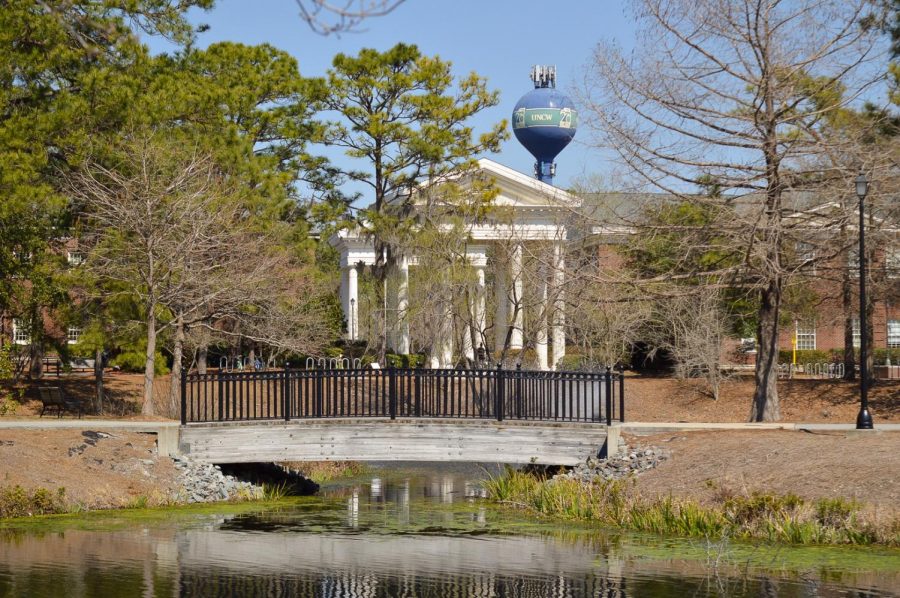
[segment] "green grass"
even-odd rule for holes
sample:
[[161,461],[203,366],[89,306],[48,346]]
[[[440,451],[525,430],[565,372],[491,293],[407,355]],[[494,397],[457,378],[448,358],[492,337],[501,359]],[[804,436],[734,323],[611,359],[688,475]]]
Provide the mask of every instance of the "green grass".
[[283,464],[288,468],[299,473],[308,479],[320,485],[337,480],[357,477],[368,472],[368,465],[363,462],[337,460],[339,461],[323,461],[289,462]]
[[262,500],[269,502],[278,501],[282,500],[290,495],[290,486],[286,481],[279,484],[262,484]]
[[688,537],[757,539],[769,542],[808,545],[871,545],[900,546],[900,516],[896,513],[876,515],[866,511],[856,502],[837,499],[826,499],[810,502],[794,495],[779,496],[757,493],[742,497],[719,492],[712,505],[706,506],[693,501],[671,497],[643,497],[632,483],[620,481],[587,484],[571,479],[544,480],[526,473],[508,469],[503,475],[490,478],[484,483],[491,500],[559,519],[595,522],[605,526],[650,533]]

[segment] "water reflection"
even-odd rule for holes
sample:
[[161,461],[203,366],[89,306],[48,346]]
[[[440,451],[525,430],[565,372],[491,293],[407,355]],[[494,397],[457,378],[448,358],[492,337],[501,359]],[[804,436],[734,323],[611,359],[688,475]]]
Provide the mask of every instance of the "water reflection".
[[[118,531],[89,531],[74,529],[45,534],[0,532],[0,596],[310,596],[350,598],[400,596],[437,597],[490,596],[529,597],[760,596],[772,597],[887,596],[899,587],[900,572],[829,572],[827,566],[806,568],[801,576],[794,573],[755,575],[738,566],[717,568],[700,559],[681,558],[688,544],[593,533],[570,534],[548,527],[525,534],[513,534],[501,527],[498,513],[475,499],[482,494],[476,480],[480,472],[402,468],[377,470],[370,478],[325,489],[325,499],[236,516],[196,516],[175,522],[128,526]],[[465,508],[443,506],[462,502]]]

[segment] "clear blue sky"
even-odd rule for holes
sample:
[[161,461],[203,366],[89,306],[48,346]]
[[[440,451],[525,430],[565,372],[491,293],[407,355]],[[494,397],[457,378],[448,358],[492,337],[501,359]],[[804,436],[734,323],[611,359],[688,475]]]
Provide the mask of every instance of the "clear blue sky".
[[[464,74],[474,70],[487,79],[490,88],[500,90],[502,104],[477,116],[473,123],[478,133],[503,118],[509,120],[512,109],[520,96],[533,87],[528,74],[533,64],[556,64],[558,71],[558,88],[565,90],[578,83],[596,43],[603,38],[615,38],[626,47],[630,45],[633,27],[625,12],[625,3],[612,1],[562,0],[554,2],[486,0],[408,0],[389,15],[368,20],[362,26],[363,32],[324,37],[311,31],[300,18],[298,8],[293,0],[220,0],[210,12],[191,12],[192,22],[209,24],[211,30],[200,35],[198,45],[202,47],[218,41],[229,40],[248,44],[269,43],[292,54],[299,62],[301,73],[306,76],[324,76],[334,54],[341,53],[354,54],[364,47],[384,50],[399,42],[414,43],[426,54],[452,61],[455,74]],[[589,138],[583,125],[573,143],[560,154],[555,184],[564,188],[579,176],[607,172],[606,154],[582,144]],[[512,136],[498,155],[487,156],[526,174],[531,175],[534,159]],[[167,50],[166,45],[158,40],[148,40],[155,52]]]

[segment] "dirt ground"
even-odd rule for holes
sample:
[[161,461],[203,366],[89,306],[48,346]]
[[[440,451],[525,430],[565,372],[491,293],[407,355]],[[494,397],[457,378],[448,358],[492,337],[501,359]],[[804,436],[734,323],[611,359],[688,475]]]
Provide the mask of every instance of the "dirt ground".
[[[712,400],[699,380],[678,380],[670,378],[630,375],[626,377],[626,422],[747,422],[753,390],[752,376],[747,375],[737,376],[725,384],[718,401]],[[859,407],[859,384],[840,381],[802,380],[779,381],[782,420],[788,422],[815,423],[854,423]],[[106,379],[107,401],[105,408],[105,416],[132,418],[139,416],[143,379],[140,374],[109,373]],[[61,386],[68,395],[87,400],[94,396],[93,377],[81,375],[58,379],[50,377],[27,387],[24,400],[9,417],[30,417],[40,412],[38,386]],[[876,421],[900,423],[900,380],[878,381],[870,391],[870,409]],[[158,413],[176,418],[177,414],[168,414],[168,376],[157,378],[155,385],[155,401]]]
[[[734,378],[726,383],[717,402],[707,394],[699,380],[678,380],[670,378],[635,376],[627,376],[625,382],[626,401],[625,408],[626,422],[746,422],[749,416],[753,387],[752,376],[745,375]],[[859,407],[859,383],[839,381],[794,379],[778,382],[782,420],[787,422],[810,423],[855,423]],[[876,422],[900,423],[900,380],[877,381],[869,393],[870,410]]]
[[[143,374],[138,374],[109,371],[104,376],[105,399],[103,410],[105,418],[142,419],[177,419],[177,414],[169,412],[169,375],[157,377],[154,382],[154,402],[158,416],[149,418],[141,415],[141,402],[143,398]],[[41,410],[39,387],[62,387],[66,396],[81,400],[89,404],[95,395],[95,382],[92,375],[84,374],[70,374],[58,378],[54,376],[46,376],[40,381],[26,383],[15,390],[25,392],[21,400],[17,400],[16,412],[5,417],[29,417],[38,415]]]
[[0,486],[7,487],[18,485],[31,489],[41,487],[52,490],[63,487],[70,502],[89,508],[108,508],[129,506],[142,497],[146,497],[147,505],[164,503],[175,491],[177,473],[171,458],[158,458],[155,435],[129,432],[93,432],[88,430],[42,430],[0,429]]
[[761,492],[779,494],[791,493],[809,499],[841,497],[892,510],[900,509],[900,433],[812,433],[780,431],[713,431],[659,434],[651,436],[625,436],[629,446],[657,446],[671,454],[658,468],[641,474],[637,479],[638,488],[649,494],[670,495],[705,501],[723,489],[739,493]]

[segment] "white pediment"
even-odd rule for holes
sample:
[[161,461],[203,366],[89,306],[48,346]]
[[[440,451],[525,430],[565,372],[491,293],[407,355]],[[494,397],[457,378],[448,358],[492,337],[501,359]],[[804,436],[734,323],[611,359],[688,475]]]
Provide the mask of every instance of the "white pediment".
[[561,189],[486,158],[478,159],[478,165],[480,173],[493,179],[499,190],[499,195],[495,201],[495,205],[515,208],[560,209],[570,209],[579,206],[579,200],[573,195]]

